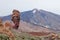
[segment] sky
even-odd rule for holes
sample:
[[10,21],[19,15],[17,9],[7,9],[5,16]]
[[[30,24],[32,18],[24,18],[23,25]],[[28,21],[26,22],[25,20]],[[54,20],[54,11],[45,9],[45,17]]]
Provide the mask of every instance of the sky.
[[60,15],[60,0],[0,0],[0,16],[4,16],[12,14],[12,10],[15,9],[19,10],[21,12],[31,10],[35,8],[40,9],[41,9],[52,12],[56,14]]

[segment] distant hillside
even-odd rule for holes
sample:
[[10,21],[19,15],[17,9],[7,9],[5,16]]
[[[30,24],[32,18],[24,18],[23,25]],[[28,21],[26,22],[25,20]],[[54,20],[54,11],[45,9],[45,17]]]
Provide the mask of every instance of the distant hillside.
[[[49,12],[44,10],[32,9],[34,10],[30,10],[28,11],[22,12],[20,17],[22,18],[20,19],[28,23],[38,26],[42,26],[46,28],[52,29],[56,31],[60,31],[60,15],[57,15],[51,12]],[[11,20],[11,15],[6,16],[2,17],[4,21],[7,20]]]
[[52,32],[54,31],[47,28],[43,28],[45,27],[35,25],[22,21],[21,20],[20,25],[18,29],[19,31],[26,32],[44,32],[47,33]]

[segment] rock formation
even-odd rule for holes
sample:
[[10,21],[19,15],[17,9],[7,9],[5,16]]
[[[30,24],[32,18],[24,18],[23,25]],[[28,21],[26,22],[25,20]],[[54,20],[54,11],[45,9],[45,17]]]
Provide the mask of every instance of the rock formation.
[[14,10],[12,11],[13,15],[12,13],[12,19],[11,19],[15,25],[13,28],[18,29],[20,20],[20,12],[18,10]]

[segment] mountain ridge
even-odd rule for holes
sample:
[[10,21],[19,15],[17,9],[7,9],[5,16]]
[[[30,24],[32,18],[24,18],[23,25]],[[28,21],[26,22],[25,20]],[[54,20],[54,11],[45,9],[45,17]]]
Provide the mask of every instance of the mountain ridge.
[[[51,12],[49,12],[44,10],[32,9],[34,10],[24,11],[26,12],[21,12],[21,17],[20,15],[21,20],[22,20],[28,23],[39,26],[42,25],[44,27],[45,27],[58,31],[60,31],[60,26],[59,28],[60,24],[60,15],[57,15]],[[2,17],[3,21],[10,20],[11,20],[11,15],[6,16]]]

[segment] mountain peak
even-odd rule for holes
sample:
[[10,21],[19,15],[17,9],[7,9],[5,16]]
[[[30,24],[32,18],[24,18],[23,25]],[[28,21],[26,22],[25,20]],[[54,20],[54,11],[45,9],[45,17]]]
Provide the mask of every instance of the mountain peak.
[[[42,23],[42,27],[43,26],[46,28],[55,29],[53,30],[60,31],[60,26],[59,28],[60,24],[59,26],[60,22],[60,16],[52,13],[53,12],[45,11],[47,10],[37,9],[35,7],[35,9],[23,12],[22,11],[20,18],[21,16],[21,20],[22,20],[33,25],[40,26]],[[7,20],[11,20],[11,15],[6,16],[2,17],[2,18],[4,21]]]
[[33,8],[33,13],[39,12],[39,9],[35,8],[34,10]]

